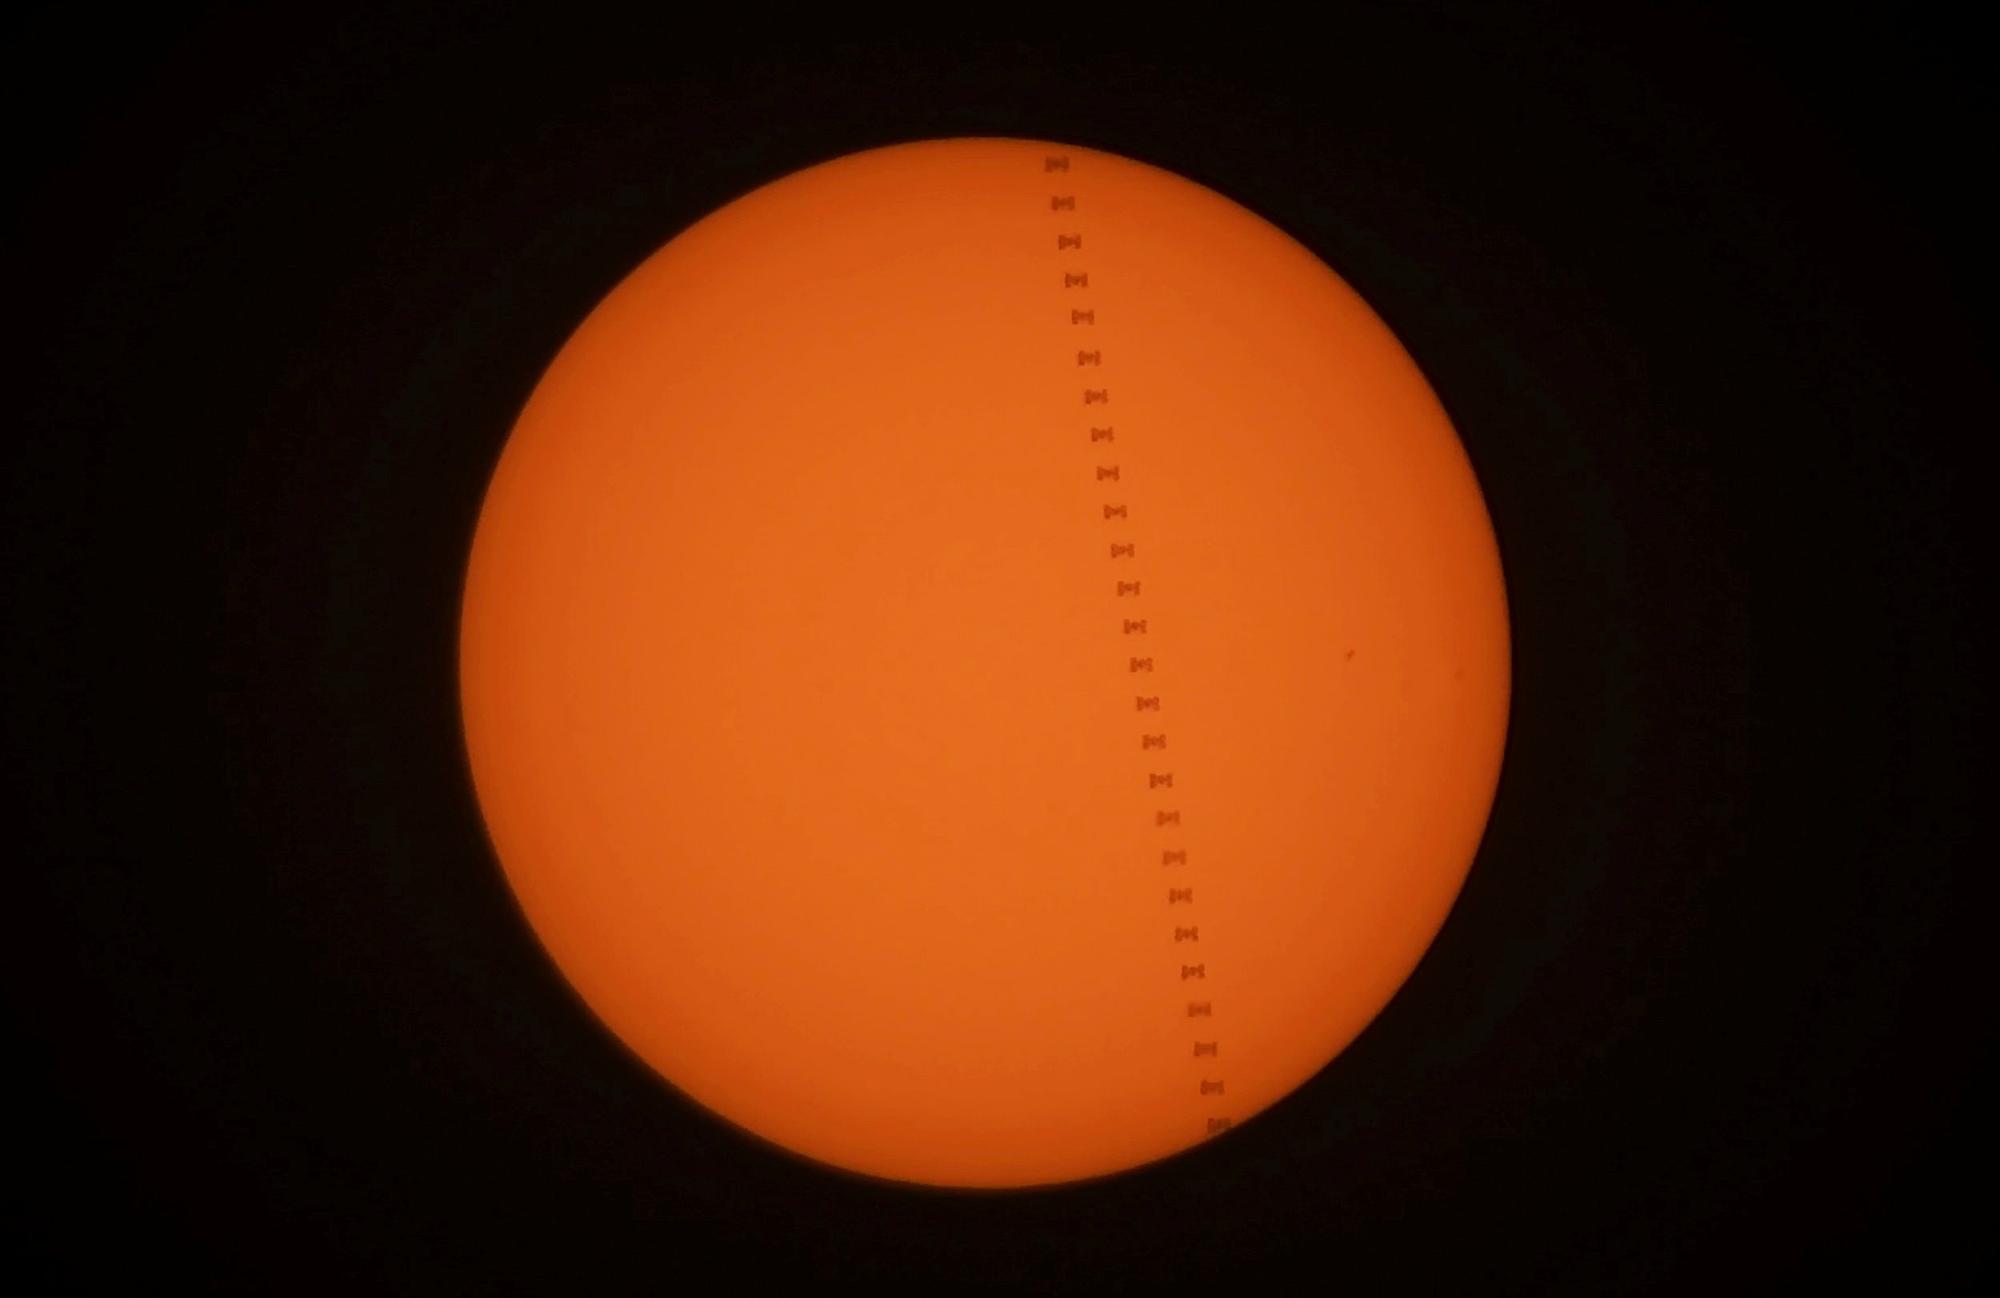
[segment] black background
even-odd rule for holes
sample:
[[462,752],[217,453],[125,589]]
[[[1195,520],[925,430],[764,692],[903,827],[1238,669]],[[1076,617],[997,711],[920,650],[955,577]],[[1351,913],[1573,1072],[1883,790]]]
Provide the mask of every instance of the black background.
[[[1974,200],[1994,125],[1968,35],[1921,18],[1753,22],[1690,6],[1331,8],[1311,27],[1205,19],[973,44],[616,19],[558,6],[534,14],[31,11],[13,35],[9,298],[20,326],[6,446],[7,786],[21,801],[8,861],[17,1207],[9,1253],[30,1291],[597,1293],[831,1280],[918,1290],[1260,1291],[1278,1282],[1364,1293],[1748,1292],[1842,1279],[1946,1293],[1969,1287],[1991,1252],[1973,1058],[1987,1035],[1970,825],[1976,728],[1970,447],[1991,428],[1981,318],[1992,213]],[[1475,458],[1504,550],[1516,636],[1515,720],[1490,832],[1458,908],[1414,979],[1366,1035],[1303,1091],[1227,1138],[1129,1176],[1052,1192],[922,1193],[810,1167],[701,1116],[599,1030],[535,946],[499,878],[469,793],[454,708],[455,601],[486,472],[540,370],[602,294],[685,223],[793,168],[874,144],[954,133],[1058,138],[1163,165],[1232,196],[1311,246],[1364,294],[1424,366]]]

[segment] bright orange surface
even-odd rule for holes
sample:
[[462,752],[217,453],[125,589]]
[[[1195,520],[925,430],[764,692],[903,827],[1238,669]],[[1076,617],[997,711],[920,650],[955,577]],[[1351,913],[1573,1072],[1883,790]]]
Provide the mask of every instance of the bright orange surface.
[[1174,1153],[1270,1106],[1326,1065],[1387,1003],[1441,926],[1473,858],[1495,789],[1509,704],[1508,630],[1498,553],[1474,474],[1438,401],[1388,329],[1326,265],[1250,212],[1177,176],[1101,152],[1036,142],[956,139],[869,151],[797,173],[734,202],[675,238],[624,281],[578,329],[533,394],[502,455],[478,524],[464,599],[461,667],[465,732],[479,801],[510,885],[556,963],[609,1028],[676,1087],[720,1116],[800,1155],[884,1179],[1014,1187],[1108,1174]]

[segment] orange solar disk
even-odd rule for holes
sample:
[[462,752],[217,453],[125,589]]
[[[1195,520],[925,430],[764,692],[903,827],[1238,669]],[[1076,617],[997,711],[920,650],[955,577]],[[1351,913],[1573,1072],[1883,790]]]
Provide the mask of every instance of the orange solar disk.
[[1385,1006],[1438,931],[1474,858],[1496,786],[1509,705],[1509,631],[1497,548],[1475,475],[1437,398],[1389,330],[1329,267],[1254,214],[1175,174],[1098,151],[1033,141],[958,138],[873,150],[806,169],[748,194],[681,233],[622,282],[574,333],[534,392],[502,453],[478,522],[463,601],[463,718],[478,801],[512,890],[555,963],[607,1026],[666,1080],[711,1112],[795,1154],[870,1176],[937,1185],[1015,1187],[1102,1176],[1162,1158],[1251,1119],[1321,1070]]

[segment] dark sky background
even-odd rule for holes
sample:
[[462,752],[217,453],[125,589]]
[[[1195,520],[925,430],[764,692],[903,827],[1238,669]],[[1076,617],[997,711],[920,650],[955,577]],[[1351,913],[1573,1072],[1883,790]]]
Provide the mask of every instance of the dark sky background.
[[[1968,844],[1986,695],[1972,635],[1974,448],[1990,435],[1991,67],[1941,15],[1750,22],[1698,6],[1332,7],[1311,30],[1213,15],[985,44],[717,31],[550,6],[535,13],[46,8],[10,18],[8,298],[18,327],[5,454],[6,788],[20,802],[7,850],[13,1207],[6,1259],[27,1292],[609,1294],[835,1282],[896,1291],[1261,1292],[1289,1273],[1303,1290],[1479,1294],[1766,1293],[1843,1280],[1916,1293],[1966,1292],[1992,1259],[1990,1131],[1973,1062],[1988,1040],[1986,866]],[[960,133],[1047,137],[1135,156],[1219,189],[1311,246],[1369,300],[1431,376],[1481,474],[1504,554],[1515,626],[1515,715],[1492,825],[1458,908],[1412,981],[1366,1035],[1303,1090],[1227,1138],[1132,1175],[1064,1190],[1000,1195],[911,1191],[810,1167],[704,1117],[624,1052],[573,998],[512,907],[472,803],[457,727],[453,655],[458,588],[486,473],[539,372],[598,299],[666,238],[722,203],[798,167],[883,142]]]

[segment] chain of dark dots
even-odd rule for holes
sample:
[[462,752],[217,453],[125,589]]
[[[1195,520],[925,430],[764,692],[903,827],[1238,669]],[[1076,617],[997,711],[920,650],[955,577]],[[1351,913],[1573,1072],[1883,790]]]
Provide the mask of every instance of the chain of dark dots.
[[1104,546],[1113,571],[1106,584],[1116,606],[1113,614],[1140,724],[1137,736],[1147,790],[1161,794],[1148,825],[1165,879],[1160,886],[1167,912],[1161,934],[1173,947],[1172,975],[1181,991],[1188,1028],[1188,1058],[1197,1062],[1189,1089],[1201,1104],[1204,1136],[1229,1129],[1232,1118],[1213,1111],[1226,1100],[1225,1082],[1220,1072],[1220,1045],[1213,1033],[1214,1006],[1202,992],[1207,975],[1187,850],[1180,840],[1181,812],[1175,799],[1162,696],[1146,689],[1156,665],[1148,646],[1149,621],[1126,489],[1126,469],[1111,408],[1112,397],[1086,260],[1087,197],[1072,178],[1073,161],[1066,153],[1043,157],[1043,174],[1051,180],[1048,205],[1057,226],[1051,240],[1061,262],[1062,317],[1066,328],[1065,362],[1074,354],[1093,477],[1110,495],[1100,506],[1108,534]]

